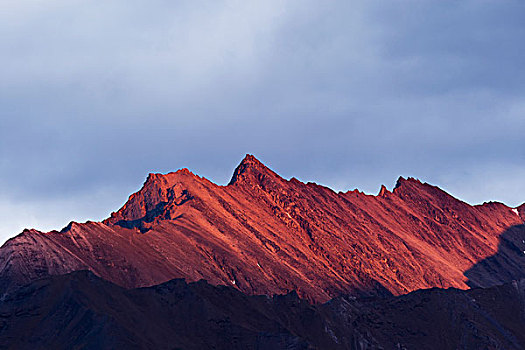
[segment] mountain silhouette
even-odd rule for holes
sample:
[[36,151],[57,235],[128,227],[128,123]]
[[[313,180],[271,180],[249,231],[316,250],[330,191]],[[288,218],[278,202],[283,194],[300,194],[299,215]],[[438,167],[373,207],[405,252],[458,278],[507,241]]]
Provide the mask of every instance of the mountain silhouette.
[[272,296],[249,296],[232,287],[211,285],[204,281],[190,283],[177,279],[152,287],[127,290],[104,280],[87,271],[77,271],[66,275],[51,276],[35,281],[9,294],[0,305],[0,348],[35,349],[244,349],[262,350],[363,349],[501,349],[516,350],[525,348],[524,312],[525,280],[491,288],[466,290],[433,288],[395,297],[378,297],[356,298],[352,296],[341,296],[323,304],[311,305],[294,293]]

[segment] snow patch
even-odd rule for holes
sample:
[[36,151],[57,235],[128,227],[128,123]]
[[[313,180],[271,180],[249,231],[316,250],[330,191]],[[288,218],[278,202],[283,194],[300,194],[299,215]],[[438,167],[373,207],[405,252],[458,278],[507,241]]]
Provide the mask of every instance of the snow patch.
[[519,216],[519,213],[517,208],[513,208],[515,209],[511,209],[515,214]]

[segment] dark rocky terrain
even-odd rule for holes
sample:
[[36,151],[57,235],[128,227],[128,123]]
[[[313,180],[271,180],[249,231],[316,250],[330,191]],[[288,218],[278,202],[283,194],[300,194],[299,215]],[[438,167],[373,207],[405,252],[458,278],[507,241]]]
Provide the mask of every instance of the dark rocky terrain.
[[472,206],[453,197],[437,187],[412,179],[399,178],[392,193],[383,187],[377,196],[363,194],[356,190],[343,193],[315,184],[283,179],[249,154],[236,169],[229,185],[219,186],[184,169],[164,175],[150,174],[141,190],[131,195],[126,204],[103,222],[72,223],[62,230],[45,233],[29,229],[4,244],[0,251],[0,285],[3,292],[42,277],[86,269],[115,284],[129,288],[155,285],[176,278],[184,278],[188,281],[206,280],[213,285],[230,285],[247,294],[282,294],[295,290],[302,297],[314,302],[323,302],[343,294],[364,295],[390,294],[398,295],[419,289],[433,287],[466,289],[470,286],[490,286],[525,277],[525,232],[523,224],[525,205],[513,209],[495,202]]
[[187,284],[184,280],[174,280],[152,287],[127,290],[99,278],[86,270],[65,275],[49,277],[36,281],[8,295],[0,305],[0,348],[5,349],[276,349],[521,349],[525,347],[525,280],[487,289],[462,290],[437,288],[417,291],[402,296],[359,298],[343,296],[321,305],[312,305],[294,293],[278,296],[249,296],[231,287],[211,285],[202,281]]

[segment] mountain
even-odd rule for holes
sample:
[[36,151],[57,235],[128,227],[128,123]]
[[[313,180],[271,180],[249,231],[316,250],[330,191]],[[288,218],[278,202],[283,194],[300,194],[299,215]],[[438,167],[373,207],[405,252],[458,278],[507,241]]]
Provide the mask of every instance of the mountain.
[[240,349],[276,350],[281,349],[479,349],[523,349],[525,345],[524,309],[525,301],[525,280],[486,289],[458,290],[428,289],[401,296],[358,298],[347,296],[338,297],[325,304],[312,305],[301,299],[294,293],[278,296],[248,296],[229,286],[213,286],[204,281],[187,283],[183,280],[174,280],[152,287],[127,290],[99,278],[87,271],[78,271],[67,275],[53,276],[35,281],[10,294],[0,305],[0,348],[5,349]]
[[341,193],[316,184],[284,179],[249,154],[236,169],[228,186],[219,186],[184,169],[168,174],[149,174],[141,190],[131,195],[123,207],[102,222],[72,223],[60,231],[44,232],[26,230],[0,247],[0,292],[4,294],[39,278],[82,270],[89,270],[106,280],[126,288],[152,286],[179,277],[191,282],[204,279],[213,285],[230,285],[247,294],[284,294],[293,290],[311,302],[325,302],[331,298],[346,294],[359,297],[377,295],[397,295],[432,287],[449,288],[488,287],[525,277],[525,205],[513,209],[495,202],[472,206],[453,197],[439,188],[412,178],[400,178],[392,192],[383,187],[376,197],[355,190]]

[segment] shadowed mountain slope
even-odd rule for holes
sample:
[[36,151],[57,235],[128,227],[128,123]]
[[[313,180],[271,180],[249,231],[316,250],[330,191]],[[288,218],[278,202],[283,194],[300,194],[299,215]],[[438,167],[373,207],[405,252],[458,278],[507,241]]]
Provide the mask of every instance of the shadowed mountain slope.
[[282,296],[248,296],[231,287],[210,285],[203,281],[188,284],[183,280],[173,280],[163,284],[147,288],[126,290],[101,279],[86,270],[65,275],[49,277],[34,282],[8,295],[0,305],[0,349],[99,349],[103,348],[136,349],[335,349],[521,349],[525,347],[524,304],[525,280],[502,286],[464,291],[455,289],[439,289],[423,290],[397,297],[358,299],[346,296],[333,299],[328,303],[314,306],[301,299],[294,293]]
[[40,277],[87,269],[109,281],[128,288],[153,285],[175,278],[184,278],[189,281],[205,279],[214,285],[229,285],[249,294],[282,294],[295,289],[300,296],[319,303],[342,294],[366,295],[391,293],[397,295],[423,288],[450,287],[486,286],[503,283],[524,276],[522,256],[512,253],[505,263],[510,274],[485,276],[484,270],[466,277],[464,273],[482,260],[497,253],[500,234],[514,225],[516,246],[499,248],[525,251],[525,232],[521,225],[525,216],[525,206],[514,209],[499,203],[488,203],[474,207],[457,199],[437,187],[412,179],[400,178],[392,192],[383,187],[377,197],[356,191],[338,193],[317,184],[283,179],[249,154],[236,169],[228,186],[219,186],[184,169],[168,174],[150,174],[142,188],[131,196],[122,208],[102,222],[72,223],[61,231],[43,232],[27,230],[4,244],[0,251],[0,282],[5,291]]
[[469,279],[466,284],[473,287],[487,287],[498,284],[505,280],[510,280],[518,278],[524,274],[525,268],[525,225],[518,225],[508,228],[499,238],[499,244],[498,251],[493,255],[486,258],[474,265],[465,272],[465,276]]

